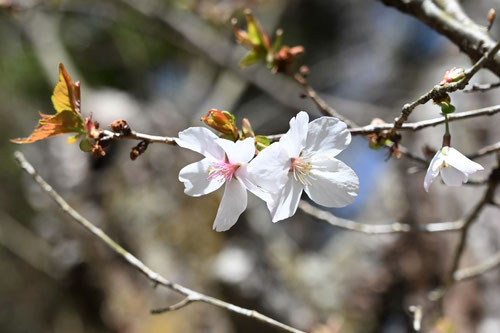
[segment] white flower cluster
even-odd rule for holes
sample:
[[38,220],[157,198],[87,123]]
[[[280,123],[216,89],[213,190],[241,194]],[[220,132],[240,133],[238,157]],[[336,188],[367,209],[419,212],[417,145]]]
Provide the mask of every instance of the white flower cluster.
[[346,124],[333,117],[321,117],[309,123],[309,118],[306,112],[301,112],[290,120],[290,130],[277,142],[272,144],[255,156],[254,138],[248,138],[235,142],[219,138],[207,128],[193,127],[180,132],[176,141],[179,146],[195,151],[206,157],[202,160],[189,165],[180,170],[179,179],[185,186],[185,193],[192,196],[200,196],[213,192],[225,184],[225,191],[214,222],[214,230],[223,232],[233,226],[247,205],[247,190],[266,202],[274,223],[295,215],[302,192],[305,191],[312,200],[321,205],[329,207],[342,207],[352,203],[359,192],[359,180],[354,171],[335,157],[350,144],[351,136]]

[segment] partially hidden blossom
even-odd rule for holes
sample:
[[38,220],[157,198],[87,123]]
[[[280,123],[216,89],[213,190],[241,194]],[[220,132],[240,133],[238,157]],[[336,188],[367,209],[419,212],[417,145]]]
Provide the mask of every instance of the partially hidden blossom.
[[424,188],[427,193],[431,184],[437,177],[440,173],[442,179],[447,186],[459,186],[468,181],[469,175],[484,169],[481,165],[469,159],[457,150],[448,146],[443,146],[435,155],[429,165],[424,182]]
[[188,165],[179,172],[179,180],[185,184],[185,194],[196,197],[211,193],[225,184],[225,190],[213,226],[216,231],[226,231],[235,224],[241,214],[247,208],[247,188],[263,199],[267,199],[266,194],[250,183],[247,171],[248,162],[254,157],[255,151],[254,138],[248,138],[235,142],[218,137],[208,129],[200,127],[191,127],[179,133],[176,143],[180,146],[202,154],[205,158],[197,162]]
[[305,191],[314,202],[327,207],[343,207],[352,203],[359,192],[359,179],[353,170],[335,157],[350,144],[351,135],[345,123],[333,117],[323,117],[316,119],[309,123],[309,115],[302,111],[290,120],[290,129],[280,140],[260,152],[250,163],[248,167],[251,182],[269,193],[269,197],[264,198],[271,213],[273,223],[295,215],[302,192]]

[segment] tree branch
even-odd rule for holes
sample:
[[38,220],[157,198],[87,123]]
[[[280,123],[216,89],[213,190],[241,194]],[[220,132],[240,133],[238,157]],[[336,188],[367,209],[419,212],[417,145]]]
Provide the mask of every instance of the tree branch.
[[473,84],[468,88],[467,88],[462,91],[466,93],[477,92],[484,92],[500,87],[500,82],[494,82],[496,83],[478,84]]
[[[446,37],[457,46],[474,61],[481,58],[485,54],[486,50],[492,49],[497,42],[490,35],[485,27],[475,24],[465,13],[461,7],[456,1],[444,0],[440,0],[438,4],[430,0],[378,0],[386,5],[396,8],[402,12],[415,17],[439,33]],[[500,77],[500,56],[497,56],[493,59],[489,59],[483,66],[488,69]]]
[[500,263],[500,251],[495,254],[495,255],[474,266],[458,270],[454,272],[453,277],[456,282],[462,281],[474,278],[479,276],[491,270],[499,267]]
[[15,157],[21,168],[31,176],[38,184],[60,207],[60,208],[76,222],[86,229],[106,245],[114,252],[124,259],[128,264],[144,275],[148,279],[156,285],[161,285],[178,293],[184,295],[188,299],[171,307],[175,310],[183,307],[187,305],[191,302],[202,302],[213,305],[244,316],[252,318],[284,331],[296,333],[305,333],[262,314],[254,310],[247,309],[195,291],[181,285],[168,280],[147,266],[141,261],[117,243],[99,228],[81,215],[75,210],[41,177],[33,166],[27,161],[22,153],[16,152]]
[[[490,116],[496,114],[500,112],[500,105],[493,106],[480,109],[455,113],[448,115],[449,122],[461,120],[478,117],[486,115]],[[445,122],[445,118],[443,117],[436,118],[412,123],[404,123],[399,130],[416,131],[429,127],[433,127]],[[394,128],[394,124],[384,124],[380,125],[369,125],[362,127],[355,128],[351,128],[350,131],[352,135],[365,135],[369,134],[378,133],[387,130],[391,130]]]
[[469,229],[473,223],[477,218],[484,207],[491,202],[494,196],[496,188],[500,179],[500,166],[497,166],[490,174],[488,187],[485,191],[481,200],[477,203],[473,209],[467,216],[464,220],[464,225],[461,231],[460,236],[459,242],[456,249],[454,254],[451,268],[448,274],[447,280],[445,282],[445,287],[451,285],[454,280],[454,275],[457,270],[463,253],[465,249]]
[[305,93],[316,105],[321,112],[325,115],[335,117],[346,123],[349,128],[358,126],[351,120],[345,117],[340,114],[333,108],[326,103],[316,92],[309,84],[304,76],[298,73],[296,73],[292,78],[303,88]]
[[497,142],[497,143],[490,145],[484,147],[480,149],[475,153],[467,156],[471,159],[476,159],[481,157],[495,152],[500,151],[500,142]]
[[487,61],[494,57],[500,48],[500,43],[497,43],[493,48],[485,53],[472,67],[465,71],[465,76],[461,81],[447,83],[443,85],[437,85],[425,94],[421,96],[416,100],[410,103],[404,105],[400,116],[395,119],[393,127],[391,130],[389,137],[393,137],[400,128],[401,128],[412,112],[418,105],[422,105],[433,99],[444,97],[447,93],[450,93],[460,89],[464,89],[468,82]]
[[429,232],[430,233],[435,232],[454,231],[461,230],[464,225],[464,221],[444,222],[424,224],[414,227],[408,224],[396,222],[387,224],[369,224],[357,222],[337,217],[327,211],[315,207],[303,200],[299,201],[299,208],[306,213],[316,218],[324,221],[334,226],[349,230],[373,235],[374,234],[383,234],[406,233],[413,231]]

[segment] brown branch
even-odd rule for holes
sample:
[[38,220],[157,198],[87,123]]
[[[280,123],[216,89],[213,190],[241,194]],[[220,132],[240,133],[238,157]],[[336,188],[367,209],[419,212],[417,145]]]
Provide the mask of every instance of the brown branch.
[[484,92],[500,87],[500,82],[494,82],[496,83],[478,84],[473,84],[469,87],[463,90],[463,92],[467,93],[476,92]]
[[359,232],[367,234],[383,234],[406,233],[413,231],[418,231],[431,233],[436,232],[454,231],[461,230],[465,223],[462,221],[431,223],[414,226],[407,224],[397,222],[386,224],[369,224],[357,222],[337,217],[327,211],[315,207],[303,200],[299,201],[299,208],[306,213],[316,218],[324,221],[334,226],[342,228],[347,230]]
[[[402,12],[415,17],[439,33],[446,37],[457,46],[474,61],[481,58],[487,50],[492,49],[497,42],[492,38],[485,27],[475,24],[465,13],[457,1],[445,0],[439,0],[439,3],[429,0],[378,0],[386,5],[396,8]],[[493,59],[489,59],[483,66],[488,69],[500,77],[500,56],[497,56]]]
[[500,251],[495,254],[495,255],[474,266],[458,270],[454,272],[453,277],[454,281],[458,282],[474,278],[479,276],[487,272],[500,266]]
[[[500,105],[493,106],[475,110],[461,112],[448,115],[449,122],[456,121],[488,115],[489,116],[496,114],[500,112]],[[433,127],[445,123],[445,118],[443,117],[436,118],[412,123],[404,123],[399,130],[416,131],[429,127]],[[383,132],[382,131],[392,130],[394,128],[394,124],[384,124],[380,125],[368,125],[363,127],[351,128],[350,131],[352,135],[364,135]]]
[[469,155],[468,156],[469,159],[476,159],[495,152],[500,151],[500,142],[497,142],[497,143],[490,145],[484,147],[478,150],[476,153]]
[[445,282],[445,288],[453,283],[454,279],[454,275],[457,270],[463,253],[465,249],[466,244],[468,235],[468,231],[471,226],[477,218],[484,207],[488,204],[492,202],[496,188],[500,180],[500,167],[497,166],[490,175],[489,179],[489,183],[487,188],[484,193],[482,198],[475,206],[471,212],[464,218],[464,225],[461,231],[460,236],[459,242],[455,251],[453,258],[452,265]]
[[395,119],[393,127],[391,130],[389,137],[393,137],[400,128],[401,128],[412,112],[418,105],[422,105],[433,99],[438,99],[443,97],[448,93],[450,93],[460,89],[464,89],[467,84],[470,80],[484,64],[494,56],[500,48],[500,43],[497,43],[493,48],[484,54],[472,67],[465,71],[465,76],[461,81],[447,83],[443,85],[437,85],[425,94],[421,96],[416,100],[403,106],[400,116]]
[[170,306],[162,308],[150,310],[152,314],[160,314],[165,312],[174,311],[182,308],[188,305],[193,302],[200,301],[194,297],[187,296],[179,302]]
[[318,108],[324,115],[329,116],[335,117],[346,123],[349,128],[358,126],[351,120],[345,117],[340,114],[333,108],[326,103],[316,92],[309,84],[304,76],[298,73],[293,75],[293,79],[302,87],[305,93],[315,104]]
[[[30,175],[47,194],[58,204],[60,208],[76,222],[86,229],[117,254],[121,257],[131,266],[144,275],[148,279],[156,285],[161,285],[178,293],[187,297],[188,299],[187,303],[192,302],[201,302],[213,305],[244,316],[252,318],[284,331],[296,333],[304,333],[304,332],[289,326],[264,315],[256,311],[240,307],[213,297],[205,295],[168,280],[150,268],[107,235],[104,231],[96,226],[77,212],[41,177],[33,166],[27,161],[22,153],[16,152],[15,157],[21,168]],[[181,308],[186,305],[181,303],[177,303],[177,308]]]

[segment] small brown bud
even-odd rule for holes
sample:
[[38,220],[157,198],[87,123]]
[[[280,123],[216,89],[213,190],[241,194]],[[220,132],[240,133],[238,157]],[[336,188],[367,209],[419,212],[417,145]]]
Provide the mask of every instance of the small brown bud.
[[99,144],[96,144],[92,149],[92,153],[94,157],[102,157],[106,155],[106,154],[102,148],[103,147]]
[[140,141],[137,146],[133,147],[130,153],[130,156],[131,160],[135,160],[138,157],[145,152],[149,144],[149,142],[145,140],[141,141]]
[[111,130],[116,133],[120,133],[124,135],[130,135],[131,133],[131,129],[127,122],[124,120],[115,120],[110,126]]
[[496,12],[494,8],[491,8],[488,13],[487,19],[490,23],[494,21],[496,17]]
[[306,77],[310,74],[310,70],[308,66],[302,65],[299,69],[299,73],[304,77]]

